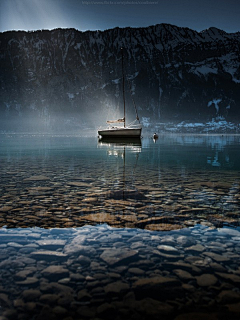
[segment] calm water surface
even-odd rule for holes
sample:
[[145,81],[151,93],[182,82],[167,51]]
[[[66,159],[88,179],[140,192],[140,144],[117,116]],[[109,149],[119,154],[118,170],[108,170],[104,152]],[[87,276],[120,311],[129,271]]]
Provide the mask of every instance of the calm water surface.
[[240,176],[240,136],[234,135],[195,135],[161,135],[157,141],[149,139],[124,143],[99,142],[96,137],[83,137],[18,135],[0,135],[0,319],[113,319],[146,319],[150,317],[154,319],[222,319],[226,317],[239,320],[240,310],[240,230],[239,226],[240,208],[239,180]]

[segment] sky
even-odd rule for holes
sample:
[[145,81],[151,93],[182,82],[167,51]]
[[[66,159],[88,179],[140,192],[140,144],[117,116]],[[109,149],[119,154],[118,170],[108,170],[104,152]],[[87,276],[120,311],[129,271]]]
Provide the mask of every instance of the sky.
[[0,32],[12,30],[24,30],[28,31],[45,29],[66,28],[74,28],[81,31],[92,30],[104,30],[116,27],[143,27],[163,23],[169,23],[181,27],[187,27],[197,31],[201,31],[212,27],[216,27],[227,32],[235,32],[240,31],[240,0],[110,0],[6,0],[0,0]]

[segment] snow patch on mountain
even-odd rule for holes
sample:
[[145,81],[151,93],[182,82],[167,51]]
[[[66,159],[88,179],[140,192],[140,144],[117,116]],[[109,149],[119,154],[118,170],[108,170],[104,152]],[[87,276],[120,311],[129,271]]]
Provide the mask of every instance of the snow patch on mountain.
[[216,68],[211,67],[206,65],[201,65],[203,66],[196,67],[194,68],[193,66],[192,70],[194,73],[199,74],[205,75],[205,76],[209,74],[210,73],[216,74],[218,73],[218,69]]
[[213,100],[208,102],[208,107],[212,106],[213,105],[214,105],[216,110],[216,114],[220,113],[219,112],[219,103],[223,100],[221,99],[213,99]]
[[158,123],[153,125],[150,121],[147,128],[153,128],[154,131],[160,133],[170,132],[173,133],[185,133],[212,134],[216,133],[229,134],[240,134],[240,124],[235,124],[231,122],[226,121],[223,117],[215,117],[217,118],[212,118],[212,120],[208,122],[191,122],[183,121],[179,123],[173,123],[169,122],[165,123]]

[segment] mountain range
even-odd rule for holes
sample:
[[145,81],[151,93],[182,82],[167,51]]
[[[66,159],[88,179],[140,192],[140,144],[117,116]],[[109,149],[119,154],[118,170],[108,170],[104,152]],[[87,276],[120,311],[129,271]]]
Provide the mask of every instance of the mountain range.
[[73,29],[59,29],[28,32],[22,31],[9,31],[0,33],[0,130],[16,129],[29,131],[36,130],[47,131],[52,130],[76,130],[80,128],[104,125],[107,119],[123,116],[121,52],[123,52],[126,96],[127,119],[134,120],[135,112],[132,103],[132,97],[137,105],[140,119],[149,123],[192,121],[208,121],[219,118],[227,121],[240,122],[240,32],[228,33],[213,27],[200,32],[168,24],[160,24],[143,28],[116,28],[103,31],[87,31],[83,32]]

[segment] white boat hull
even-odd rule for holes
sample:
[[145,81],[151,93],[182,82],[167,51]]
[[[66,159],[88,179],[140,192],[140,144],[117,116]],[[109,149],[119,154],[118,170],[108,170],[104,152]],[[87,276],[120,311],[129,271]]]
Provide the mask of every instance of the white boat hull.
[[132,138],[136,137],[140,138],[141,136],[141,128],[115,128],[111,129],[108,129],[100,130],[99,129],[98,134],[103,137],[126,138]]

